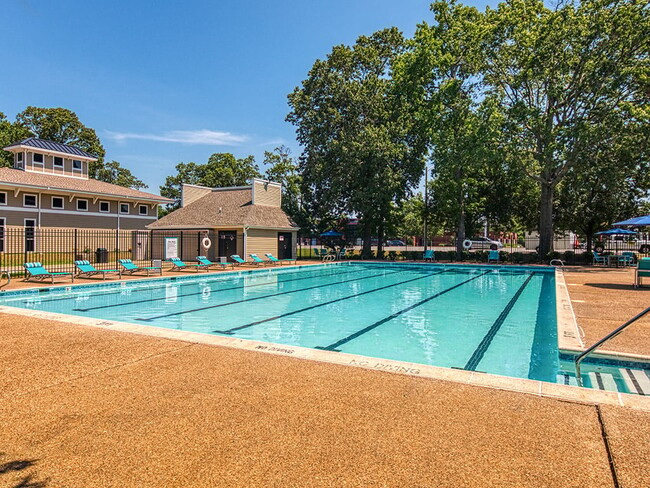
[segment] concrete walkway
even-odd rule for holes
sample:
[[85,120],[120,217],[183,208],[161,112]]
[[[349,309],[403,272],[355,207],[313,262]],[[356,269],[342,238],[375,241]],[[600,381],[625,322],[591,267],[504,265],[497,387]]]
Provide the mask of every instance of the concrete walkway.
[[431,487],[615,487],[604,435],[606,431],[619,487],[648,487],[647,468],[650,464],[650,412],[568,402],[535,396],[303,360],[248,351],[193,344],[63,323],[0,314],[0,487],[190,487],[199,486],[322,487],[360,486]]

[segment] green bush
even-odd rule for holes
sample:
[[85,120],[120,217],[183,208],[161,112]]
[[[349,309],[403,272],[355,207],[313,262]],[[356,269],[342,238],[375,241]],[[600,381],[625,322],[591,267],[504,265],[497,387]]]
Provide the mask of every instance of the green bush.
[[516,264],[523,263],[524,261],[524,254],[520,252],[514,252],[510,254],[510,260],[511,262]]
[[388,252],[388,259],[392,261],[395,261],[397,257],[397,252],[393,250],[392,250]]

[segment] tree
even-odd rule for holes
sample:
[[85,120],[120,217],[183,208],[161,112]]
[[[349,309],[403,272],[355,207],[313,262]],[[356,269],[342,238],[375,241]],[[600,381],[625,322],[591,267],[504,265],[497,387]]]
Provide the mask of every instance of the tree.
[[364,231],[364,255],[369,255],[373,230],[377,228],[380,254],[386,220],[394,204],[409,196],[413,187],[418,183],[424,168],[421,148],[409,129],[412,120],[404,102],[392,92],[391,70],[394,61],[404,48],[404,39],[397,29],[391,28],[358,38],[354,46],[335,46],[325,60],[317,60],[310,71],[307,79],[289,95],[290,112],[286,119],[297,126],[297,138],[304,148],[299,162],[305,206],[310,214],[331,220],[346,214],[360,216]]
[[32,136],[76,147],[98,158],[98,161],[89,164],[89,176],[98,179],[97,175],[103,164],[103,159],[105,155],[105,151],[94,129],[85,126],[73,111],[63,108],[43,108],[28,106],[25,110],[16,115],[16,123],[29,131]]
[[4,113],[0,112],[0,167],[13,167],[14,163],[14,157],[12,153],[1,149],[6,146],[31,136],[28,130],[18,124],[9,122]]
[[186,163],[179,163],[176,167],[176,175],[169,176],[165,179],[165,184],[160,187],[160,194],[165,197],[174,199],[175,203],[167,206],[167,211],[172,211],[180,207],[181,203],[182,189],[182,184],[190,184],[211,187],[245,186],[253,178],[262,177],[252,155],[238,160],[232,153],[213,153],[206,164]]
[[276,147],[272,152],[265,150],[264,164],[269,166],[265,173],[265,179],[282,184],[282,208],[289,216],[303,231],[309,232],[312,228],[308,213],[304,209],[302,203],[302,195],[300,189],[302,181],[302,177],[298,172],[298,167],[291,156],[290,149],[284,146]]
[[110,161],[99,168],[95,177],[101,181],[138,190],[149,187],[144,182],[134,176],[128,169],[121,166],[119,162],[115,161]]
[[554,230],[553,206],[558,186],[566,175],[592,150],[590,128],[604,124],[609,114],[625,105],[647,103],[647,97],[640,88],[635,77],[648,60],[650,32],[646,0],[630,0],[623,2],[604,0],[587,0],[580,3],[562,3],[554,10],[546,8],[542,0],[512,0],[500,4],[496,10],[486,9],[486,35],[483,42],[484,62],[482,73],[492,95],[498,97],[507,119],[504,139],[513,158],[527,163],[527,175],[540,186],[540,252],[543,257],[551,250]]

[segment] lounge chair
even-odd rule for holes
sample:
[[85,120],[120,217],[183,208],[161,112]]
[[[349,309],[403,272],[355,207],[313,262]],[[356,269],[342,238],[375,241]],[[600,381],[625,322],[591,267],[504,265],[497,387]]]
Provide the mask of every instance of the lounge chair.
[[289,258],[279,259],[275,257],[272,253],[266,253],[265,255],[268,259],[268,261],[272,264],[278,264],[278,263],[282,265],[285,262],[290,262],[288,263],[295,262],[297,265],[297,259]]
[[257,266],[266,264],[267,263],[256,255],[258,254],[249,254],[249,256],[252,260],[252,264],[258,265]]
[[430,250],[432,249],[424,251],[423,256],[423,260],[426,261],[431,261],[431,262],[435,261],[435,254],[434,250]]
[[347,250],[346,248],[342,248],[338,253],[338,259],[346,259],[350,256],[347,254]]
[[231,259],[234,261],[233,266],[238,265],[236,266],[243,265],[249,264],[238,255],[230,255]]
[[493,262],[499,263],[500,259],[499,251],[497,250],[492,250],[488,251],[488,257],[487,261],[488,263]]
[[197,256],[196,258],[197,262],[198,262],[204,265],[208,268],[212,266],[219,266],[225,269],[229,266],[234,267],[234,263],[220,262],[213,262],[209,260],[206,256]]
[[75,266],[77,269],[77,277],[85,276],[90,277],[96,275],[101,275],[103,280],[105,280],[107,274],[112,274],[117,273],[119,278],[121,275],[121,271],[117,269],[97,269],[87,260],[78,260],[74,262]]
[[637,267],[635,271],[635,280],[634,287],[637,288],[641,286],[642,278],[650,278],[650,258],[643,258],[638,261]]
[[626,252],[622,252],[621,256],[618,257],[619,264],[620,264],[624,267],[628,266],[632,266],[634,263],[635,256],[634,252],[628,251],[624,251]]
[[149,276],[150,272],[155,271],[159,272],[162,276],[162,268],[153,266],[147,267],[140,267],[134,264],[131,259],[120,259],[119,264],[123,267],[122,274],[131,274],[142,271],[145,271],[147,276]]
[[192,263],[188,264],[183,261],[177,257],[172,257],[167,260],[172,263],[171,271],[179,271],[187,269],[196,269],[197,272],[202,269],[209,272],[209,268],[207,265],[200,263]]
[[593,265],[598,265],[600,264],[604,266],[608,265],[608,257],[601,254],[595,251],[593,253]]
[[23,265],[26,273],[25,280],[34,279],[40,281],[47,279],[51,279],[51,282],[54,283],[54,278],[60,276],[69,276],[74,283],[74,273],[64,272],[50,272],[46,270],[40,262],[28,262]]

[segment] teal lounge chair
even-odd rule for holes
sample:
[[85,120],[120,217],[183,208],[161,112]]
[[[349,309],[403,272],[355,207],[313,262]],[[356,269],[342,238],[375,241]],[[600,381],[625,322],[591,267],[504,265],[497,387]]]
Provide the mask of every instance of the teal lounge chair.
[[23,265],[26,273],[25,280],[34,279],[40,281],[47,279],[51,279],[51,282],[54,283],[54,278],[60,276],[70,276],[73,283],[74,281],[74,274],[67,272],[50,272],[46,270],[40,262],[28,262]]
[[634,264],[635,256],[634,252],[628,251],[624,251],[626,252],[622,252],[621,257],[620,255],[618,259],[619,263],[625,267],[627,266],[631,266]]
[[489,263],[492,262],[499,263],[500,259],[499,251],[497,250],[492,250],[488,251],[488,258],[487,262]]
[[347,254],[347,250],[346,248],[342,248],[338,253],[338,259],[346,259],[350,256]]
[[290,262],[288,263],[295,262],[297,265],[297,259],[289,258],[279,259],[275,257],[272,253],[266,253],[265,255],[268,259],[270,263],[274,264],[278,264],[278,263],[282,265],[285,262]]
[[207,265],[200,263],[193,263],[187,264],[178,257],[174,257],[167,260],[172,263],[171,271],[179,271],[187,269],[196,269],[197,272],[202,269],[206,271],[209,270]]
[[198,262],[204,265],[208,268],[211,266],[220,266],[225,269],[229,266],[234,267],[234,264],[225,262],[213,262],[209,260],[206,256],[197,256],[196,258],[197,262]]
[[87,260],[78,260],[74,262],[77,272],[77,277],[85,276],[90,277],[96,275],[102,275],[102,279],[105,280],[107,274],[112,274],[117,273],[119,278],[121,275],[121,271],[116,269],[97,269]]
[[435,254],[434,250],[426,250],[423,255],[423,260],[426,261],[431,261],[431,262],[435,261]]
[[124,274],[132,274],[136,272],[145,271],[147,276],[149,276],[150,272],[155,271],[159,272],[162,276],[162,268],[153,266],[149,267],[140,267],[134,264],[131,259],[120,259],[119,262],[123,269],[122,272]]
[[249,254],[249,256],[252,260],[252,264],[258,265],[257,266],[266,264],[267,263],[256,255],[258,254]]
[[234,261],[233,266],[235,265],[239,266],[240,265],[244,265],[249,264],[238,255],[230,255],[231,259]]
[[637,288],[641,286],[642,278],[650,278],[650,258],[643,258],[638,261],[637,269],[635,271],[635,280],[634,287]]
[[593,264],[596,265],[604,265],[602,266],[608,265],[608,260],[607,256],[605,256],[595,251],[593,253]]

